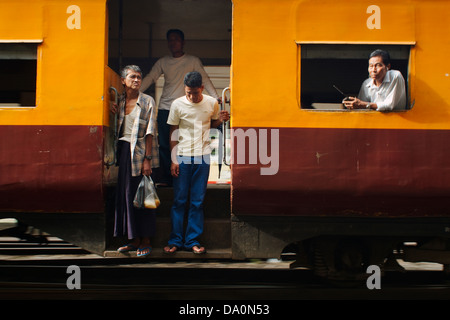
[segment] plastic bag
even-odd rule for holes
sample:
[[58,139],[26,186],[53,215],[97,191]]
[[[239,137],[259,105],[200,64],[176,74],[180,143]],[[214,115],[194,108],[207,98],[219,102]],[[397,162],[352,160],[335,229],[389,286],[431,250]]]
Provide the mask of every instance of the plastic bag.
[[143,177],[137,189],[135,197],[133,203],[134,207],[142,209],[144,208],[149,209],[156,209],[160,204],[160,200],[157,194],[156,189],[150,176],[144,176]]

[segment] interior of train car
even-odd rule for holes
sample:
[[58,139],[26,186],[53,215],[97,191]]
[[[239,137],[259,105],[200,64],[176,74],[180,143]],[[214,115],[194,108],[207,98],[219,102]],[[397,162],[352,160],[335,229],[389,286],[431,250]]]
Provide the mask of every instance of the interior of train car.
[[36,79],[37,57],[37,43],[0,43],[0,68],[6,76],[0,78],[0,104],[3,106],[34,106],[36,95]]
[[[186,1],[182,0],[153,0],[149,1],[127,0],[108,0],[109,24],[109,53],[108,66],[118,74],[122,67],[131,64],[140,66],[146,76],[156,61],[163,56],[170,54],[167,46],[166,33],[169,29],[181,29],[185,35],[185,52],[200,58],[217,91],[218,95],[222,96],[223,91],[230,84],[232,2],[228,0],[211,1],[205,0]],[[223,160],[221,150],[223,143],[218,138],[219,132],[212,130],[211,135],[214,148],[210,179],[211,184],[222,183],[229,183],[230,179],[229,165],[222,165]],[[157,83],[145,91],[154,98],[157,104],[162,91],[164,79],[162,75]]]
[[[159,58],[170,54],[165,33],[170,29],[181,29],[185,36],[184,52],[199,57],[217,92],[218,96],[222,96],[224,88],[230,87],[231,42],[232,2],[228,0],[211,1],[207,0],[186,1],[180,0],[153,0],[149,1],[127,0],[109,0],[107,4],[108,14],[108,66],[118,75],[122,67],[132,64],[140,66],[145,76]],[[219,131],[212,129],[211,134],[212,153],[208,195],[205,200],[205,210],[209,211],[205,219],[206,228],[202,238],[209,243],[208,255],[220,257],[230,255],[230,185],[231,175],[230,166],[224,163],[223,147],[228,148],[225,154],[229,154],[229,143],[224,144],[223,137]],[[158,210],[157,230],[159,235],[152,241],[155,248],[164,246],[170,231],[169,214],[173,198],[171,188],[161,188],[158,192],[162,202]],[[163,74],[156,83],[151,86],[145,92],[153,97],[158,105],[164,81]],[[116,256],[115,246],[120,244],[115,238],[108,241],[105,256]],[[222,107],[230,109],[229,102]],[[227,91],[227,98],[231,94]]]

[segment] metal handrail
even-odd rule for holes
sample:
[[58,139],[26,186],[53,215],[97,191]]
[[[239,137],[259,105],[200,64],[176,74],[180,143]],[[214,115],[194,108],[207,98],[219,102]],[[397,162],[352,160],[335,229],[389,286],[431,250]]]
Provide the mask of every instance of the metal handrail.
[[[226,155],[227,157],[226,146],[226,121],[222,123],[222,128],[223,148],[223,163],[228,166],[231,165],[227,162]],[[226,100],[226,92],[231,90],[230,87],[227,87],[223,89],[222,93],[222,97],[221,110],[225,110]]]
[[[117,140],[117,111],[114,115],[114,132],[113,151],[113,158],[112,160],[105,163],[106,167],[107,165],[108,167],[116,164]],[[119,94],[116,88],[112,87],[110,87],[109,90],[110,92],[114,92],[115,96],[114,100],[116,105],[118,104],[118,100]],[[112,113],[111,110],[110,113]]]

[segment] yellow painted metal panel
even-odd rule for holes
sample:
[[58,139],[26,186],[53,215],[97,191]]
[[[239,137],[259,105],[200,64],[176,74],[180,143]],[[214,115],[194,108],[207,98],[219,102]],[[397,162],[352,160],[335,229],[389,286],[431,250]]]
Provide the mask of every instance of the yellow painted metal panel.
[[10,40],[23,39],[43,39],[43,31],[42,27],[43,23],[43,1],[36,1],[30,0],[26,1],[16,0],[18,1],[0,0],[0,39]]
[[296,33],[296,38],[305,41],[340,41],[344,39],[351,42],[355,42],[363,40],[366,42],[382,42],[415,41],[415,23],[414,6],[411,1],[377,1],[369,3],[366,1],[338,1],[334,2],[310,0],[296,3],[296,10],[294,18],[296,23],[295,31]]
[[43,39],[42,43],[38,47],[37,67],[36,104],[34,108],[0,108],[0,124],[19,125],[102,125],[104,113],[104,85],[107,41],[105,32],[106,18],[106,0],[86,0],[68,1],[62,0],[54,1],[24,0],[10,1],[0,0],[2,26],[0,30],[0,39]]
[[[441,0],[419,1],[402,1],[378,0],[370,3],[358,0],[343,1],[321,0],[290,1],[234,0],[233,6],[232,107],[232,125],[238,127],[294,127],[343,128],[381,128],[450,129],[450,61],[445,55],[450,49],[450,43],[446,40],[450,30],[449,16],[450,2]],[[300,109],[300,79],[301,65],[300,56],[301,44],[306,42],[339,43],[357,43],[416,44],[412,48],[409,72],[413,109],[405,112],[385,113],[364,111],[352,112],[344,111],[322,112]],[[373,21],[374,11],[369,10],[370,5],[376,5],[379,10],[379,21]]]

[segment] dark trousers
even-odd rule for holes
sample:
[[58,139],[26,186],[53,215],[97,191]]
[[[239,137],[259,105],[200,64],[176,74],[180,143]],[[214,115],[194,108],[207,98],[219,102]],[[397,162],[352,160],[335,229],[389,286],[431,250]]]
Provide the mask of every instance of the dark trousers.
[[118,146],[119,165],[118,180],[116,191],[115,219],[114,234],[115,237],[128,237],[128,239],[132,239],[140,237],[150,237],[154,236],[156,228],[156,219],[154,210],[146,209],[138,209],[133,206],[133,202],[136,191],[143,176],[132,177],[131,172],[131,160],[130,143],[123,141],[119,141]]
[[170,171],[171,161],[170,138],[170,126],[167,121],[169,114],[169,110],[159,110],[157,119],[158,127],[158,141],[159,145],[160,165],[160,177],[158,182],[166,183],[170,186],[172,186],[173,179]]

